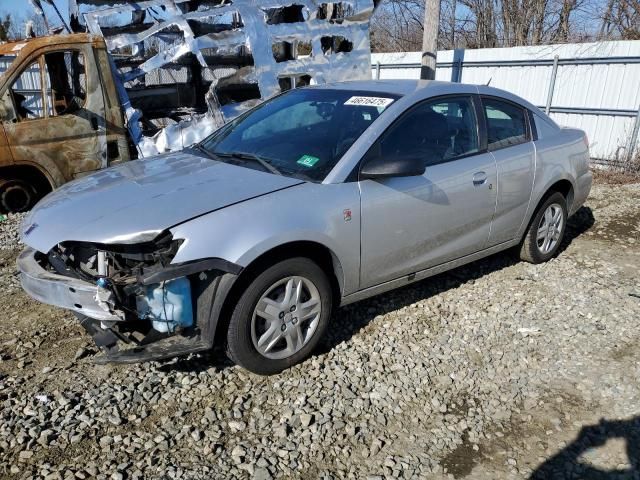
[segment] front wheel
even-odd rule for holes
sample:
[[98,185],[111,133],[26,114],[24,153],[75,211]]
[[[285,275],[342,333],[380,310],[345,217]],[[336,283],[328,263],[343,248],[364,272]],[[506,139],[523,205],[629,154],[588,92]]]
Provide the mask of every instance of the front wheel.
[[32,186],[19,179],[0,179],[0,211],[7,213],[13,213],[24,212],[32,207],[36,200],[36,191]]
[[566,201],[563,195],[557,192],[548,196],[545,201],[541,204],[535,215],[523,240],[520,249],[520,256],[522,260],[535,264],[545,262],[552,258],[557,252],[561,244],[565,233],[567,220],[567,210]]
[[266,269],[251,282],[241,296],[231,316],[227,337],[227,351],[231,359],[241,366],[255,373],[266,375],[277,373],[306,359],[311,353],[327,328],[331,314],[332,304],[332,289],[326,274],[317,264],[309,259],[300,257],[282,261]]

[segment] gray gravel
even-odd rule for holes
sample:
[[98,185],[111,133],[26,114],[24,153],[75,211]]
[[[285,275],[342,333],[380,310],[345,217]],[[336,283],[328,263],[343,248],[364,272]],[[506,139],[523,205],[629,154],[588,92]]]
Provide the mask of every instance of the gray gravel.
[[7,218],[0,223],[0,250],[13,250],[19,245],[19,228],[20,224],[26,215],[26,213],[20,213],[18,214],[10,214],[6,216]]
[[[552,456],[563,453],[583,428],[600,420],[628,420],[640,412],[638,329],[640,294],[637,273],[640,263],[640,185],[617,186],[597,185],[586,207],[571,220],[570,239],[558,258],[539,266],[520,263],[505,253],[398,291],[344,308],[335,315],[331,332],[314,358],[280,375],[262,379],[228,363],[219,351],[168,362],[125,366],[92,364],[95,351],[69,314],[29,300],[17,286],[14,263],[17,247],[15,217],[0,224],[0,284],[3,328],[0,337],[0,476],[23,478],[397,478],[527,478],[537,469],[544,479],[560,468],[562,478],[578,475],[581,467],[568,458],[558,467]],[[604,468],[625,469],[625,456],[613,446],[590,454],[584,462]]]

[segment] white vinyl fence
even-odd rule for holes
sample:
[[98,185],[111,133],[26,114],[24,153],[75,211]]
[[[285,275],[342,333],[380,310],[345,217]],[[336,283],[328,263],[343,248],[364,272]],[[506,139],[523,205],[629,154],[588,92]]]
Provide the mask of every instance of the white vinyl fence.
[[[581,128],[587,132],[593,159],[621,162],[640,152],[638,131],[640,127],[640,41],[613,41],[593,43],[469,50],[461,49],[438,52],[436,79],[474,84],[486,84],[515,93],[548,112],[559,125]],[[421,52],[404,53],[372,54],[372,77],[385,79],[419,79]]]

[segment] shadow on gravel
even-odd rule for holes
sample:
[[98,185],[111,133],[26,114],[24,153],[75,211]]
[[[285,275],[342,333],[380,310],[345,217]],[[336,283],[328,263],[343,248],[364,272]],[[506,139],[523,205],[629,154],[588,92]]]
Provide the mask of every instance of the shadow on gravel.
[[[381,295],[345,307],[336,311],[332,319],[332,324],[314,354],[319,355],[325,354],[338,345],[349,339],[365,327],[377,316],[386,314],[448,290],[453,289],[491,273],[514,265],[520,261],[515,253],[507,251],[492,256]],[[173,371],[198,372],[213,367],[221,370],[234,365],[226,356],[216,340],[217,345],[212,351],[189,357],[177,358],[159,366],[160,371]],[[568,247],[574,239],[589,229],[594,223],[594,217],[590,208],[582,207],[568,221],[564,240],[559,250],[559,254]]]
[[[505,251],[469,264],[398,289],[348,306],[338,310],[332,319],[332,326],[316,351],[320,355],[328,352],[336,346],[352,337],[365,327],[377,316],[383,315],[436,295],[448,290],[457,288],[466,283],[474,281],[486,275],[514,265],[520,262],[517,251]],[[587,207],[582,207],[568,220],[565,236],[558,252],[560,254],[578,237],[591,228],[594,224],[595,220],[592,210]]]
[[571,244],[573,240],[589,230],[595,223],[595,218],[591,209],[591,208],[582,206],[575,214],[569,218],[564,238],[562,243],[558,251],[557,255],[562,253]]
[[158,370],[164,372],[178,371],[179,372],[197,373],[208,370],[212,367],[221,370],[234,366],[234,364],[226,355],[223,348],[217,345],[212,350],[194,355],[190,357],[179,357],[160,364]]
[[[640,415],[630,419],[617,421],[601,420],[598,424],[583,427],[574,441],[565,448],[538,467],[531,476],[531,480],[579,479],[588,480],[610,480],[635,479],[640,478]],[[629,468],[609,470],[600,469],[591,465],[580,459],[582,455],[591,450],[595,450],[605,445],[609,439],[625,439]]]

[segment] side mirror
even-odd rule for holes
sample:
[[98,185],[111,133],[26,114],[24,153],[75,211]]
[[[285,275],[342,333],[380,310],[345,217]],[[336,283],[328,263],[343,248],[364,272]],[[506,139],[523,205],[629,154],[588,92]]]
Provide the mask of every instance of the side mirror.
[[377,156],[370,159],[362,166],[360,173],[360,179],[378,179],[394,177],[401,177],[420,176],[425,173],[426,167],[424,159],[409,155],[397,155],[392,157],[387,157]]

